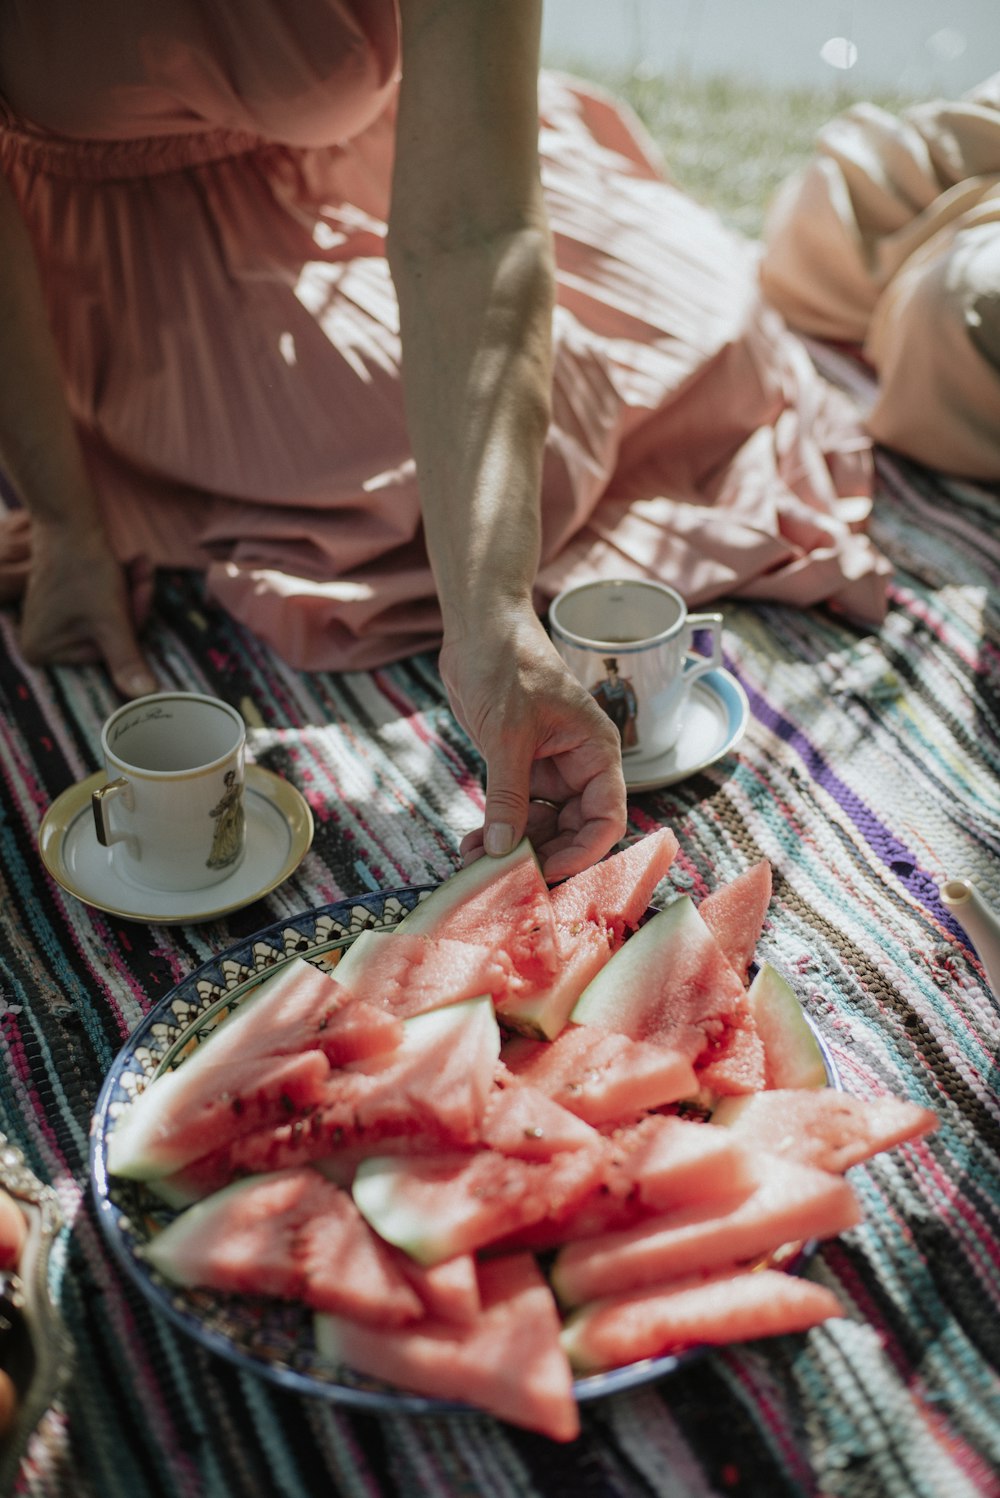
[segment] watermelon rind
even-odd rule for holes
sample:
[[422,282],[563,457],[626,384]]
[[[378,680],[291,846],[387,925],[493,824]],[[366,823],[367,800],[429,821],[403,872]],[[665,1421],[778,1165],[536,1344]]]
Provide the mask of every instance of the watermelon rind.
[[823,1055],[815,1035],[809,1025],[797,995],[788,980],[770,963],[765,962],[759,968],[747,993],[747,1001],[765,1052],[766,1087],[771,1088],[801,1088],[826,1086],[828,1080]]
[[389,939],[399,930],[399,926],[388,929],[370,929],[360,931],[343,951],[335,968],[336,981],[346,987],[350,987],[356,978],[363,974],[369,958],[379,948],[380,944]]
[[568,1316],[560,1338],[573,1370],[588,1375],[621,1365],[622,1361],[657,1357],[678,1346],[721,1344],[804,1331],[827,1319],[845,1314],[835,1295],[826,1287],[773,1269],[743,1267],[694,1276],[588,1302]]
[[524,837],[509,854],[500,857],[484,856],[458,869],[442,881],[397,924],[395,931],[411,934],[434,934],[443,927],[448,917],[471,899],[488,891],[504,873],[526,863],[533,863],[540,872],[538,860],[530,841]]
[[562,959],[560,969],[551,982],[505,998],[497,1005],[503,1028],[537,1039],[551,1041],[563,1030],[584,990],[613,954],[606,934],[594,926],[573,932],[557,927]]
[[167,1279],[176,1284],[194,1286],[201,1282],[199,1273],[190,1268],[187,1261],[191,1252],[202,1242],[216,1233],[218,1224],[223,1221],[232,1202],[253,1191],[263,1177],[247,1176],[230,1184],[184,1210],[149,1241],[142,1251],[142,1257]]
[[[631,1038],[684,1047],[693,1043],[700,1018],[731,1012],[744,995],[742,985],[689,896],[682,896],[655,914],[620,947],[586,987],[570,1015],[571,1022],[619,1032]],[[672,980],[682,972],[698,990],[707,975],[719,986],[712,992],[676,993]],[[677,1012],[688,1008],[689,1000],[695,1002],[693,1012]]]
[[558,1313],[538,1266],[529,1254],[512,1254],[478,1266],[483,1305],[474,1322],[464,1328],[433,1319],[381,1335],[378,1328],[366,1327],[340,1317],[316,1316],[313,1335],[320,1355],[336,1366],[345,1364],[369,1376],[441,1398],[466,1401],[492,1414],[558,1441],[575,1440],[581,1429],[569,1363],[560,1345]]
[[[259,1036],[269,1036],[268,1011],[306,979],[321,992],[329,984],[331,1005],[336,1002],[337,988],[332,978],[297,956],[268,976],[214,1026],[174,1070],[159,1072],[119,1115],[108,1143],[108,1170],[113,1175],[141,1179],[165,1174],[187,1162],[174,1156],[165,1145],[165,1128],[170,1118],[177,1116],[202,1085],[201,1079],[206,1069],[212,1070],[232,1057],[240,1059],[241,1037],[256,1030]],[[264,1043],[258,1049],[263,1060],[288,1053],[288,1037],[275,1036],[273,1048]]]

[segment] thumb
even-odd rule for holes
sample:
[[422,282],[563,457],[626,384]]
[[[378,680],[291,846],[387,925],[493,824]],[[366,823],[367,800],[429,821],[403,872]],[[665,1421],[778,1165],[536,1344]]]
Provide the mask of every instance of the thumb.
[[524,835],[527,823],[531,754],[508,741],[503,751],[487,757],[487,783],[483,843],[486,853],[494,856],[503,856],[511,852]]
[[109,673],[116,688],[124,698],[135,698],[157,692],[159,684],[140,650],[134,634],[127,630],[102,641],[102,651]]

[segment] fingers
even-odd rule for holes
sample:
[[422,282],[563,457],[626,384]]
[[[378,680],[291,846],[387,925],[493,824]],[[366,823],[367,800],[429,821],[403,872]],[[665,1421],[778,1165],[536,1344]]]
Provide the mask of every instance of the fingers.
[[[575,835],[571,832],[560,834],[558,830],[560,807],[547,801],[532,799],[528,803],[525,833],[535,848],[540,849],[552,846],[556,838],[561,838],[560,846],[570,843]],[[470,863],[487,854],[484,845],[485,826],[480,826],[467,833],[460,842],[459,851],[464,863]]]
[[524,835],[528,819],[528,791],[533,747],[523,735],[515,733],[504,735],[500,732],[498,743],[492,748],[486,746],[487,774],[486,800],[484,816],[483,845],[486,853],[492,856],[503,856],[511,851]]
[[127,578],[133,623],[136,629],[141,629],[148,619],[153,603],[155,591],[155,570],[146,556],[138,556],[127,568]]
[[[532,771],[532,789],[537,791],[536,780],[543,780],[550,797],[545,799],[533,794],[527,805],[525,831],[537,854],[546,880],[555,883],[583,870],[599,860],[619,842],[627,829],[627,809],[624,783],[616,760],[608,769],[599,771],[580,793],[569,787],[551,761],[536,761]],[[485,824],[466,834],[461,841],[459,851],[464,863],[469,864],[486,855]]]
[[156,691],[158,687],[156,679],[141,652],[136,638],[130,627],[124,622],[116,629],[101,628],[98,644],[113,683],[121,695],[129,699],[147,695]]
[[31,548],[31,529],[29,516],[20,511],[0,516],[0,604],[13,603],[20,599],[24,592],[30,568]]

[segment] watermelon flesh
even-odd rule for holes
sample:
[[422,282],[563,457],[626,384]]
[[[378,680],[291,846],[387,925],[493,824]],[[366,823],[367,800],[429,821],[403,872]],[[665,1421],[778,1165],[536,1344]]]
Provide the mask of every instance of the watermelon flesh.
[[562,1304],[575,1307],[593,1299],[769,1255],[788,1243],[833,1236],[861,1220],[858,1199],[845,1180],[820,1169],[763,1155],[757,1160],[758,1184],[751,1192],[739,1192],[726,1203],[710,1202],[667,1213],[625,1229],[570,1243],[558,1252],[550,1278]]
[[539,1089],[592,1125],[615,1122],[696,1094],[699,1086],[690,1062],[678,1052],[582,1024],[569,1025],[552,1043],[537,1042],[521,1036],[504,1041],[501,1050],[503,1062],[517,1078]]
[[600,1148],[567,1151],[546,1161],[528,1160],[487,1150],[419,1158],[372,1157],[358,1165],[351,1192],[360,1213],[378,1234],[422,1264],[431,1265],[487,1245],[499,1235],[569,1209],[599,1181],[602,1165]]
[[[638,1193],[639,1200],[648,1208],[665,1211],[699,1202],[728,1200],[749,1193],[757,1183],[752,1153],[735,1135],[672,1116],[652,1114],[633,1130],[622,1131],[628,1138],[623,1156],[619,1156],[618,1168],[622,1177],[618,1190],[625,1184]],[[718,1148],[720,1133],[734,1148]],[[618,1148],[625,1142],[619,1137]]]
[[553,887],[549,893],[555,924],[558,953],[558,968],[551,980],[512,991],[498,1003],[498,1013],[505,1027],[542,1039],[553,1039],[561,1032],[583,991],[629,932],[636,929],[647,910],[654,890],[666,874],[679,846],[673,831],[664,828],[611,855],[594,866]]
[[940,1119],[933,1112],[903,1098],[885,1097],[868,1100],[827,1088],[823,1089],[776,1089],[751,1096],[723,1099],[712,1114],[712,1124],[722,1125],[753,1150],[761,1150],[839,1174],[879,1152],[926,1135],[937,1127]]
[[757,1030],[753,1012],[748,1003],[740,1003],[728,1017],[721,1034],[713,1035],[694,1065],[701,1088],[714,1095],[748,1094],[761,1090],[766,1084],[766,1056],[763,1042]]
[[[728,1208],[736,1197],[745,1197],[758,1183],[751,1152],[727,1131],[667,1115],[651,1113],[634,1123],[623,1125],[605,1135],[605,1160],[599,1182],[578,1204],[504,1236],[495,1247],[502,1249],[527,1248],[540,1252],[555,1249],[563,1244],[632,1226],[684,1205],[717,1202]],[[719,1149],[718,1137],[728,1137],[734,1148]]]
[[511,988],[544,986],[556,975],[559,963],[558,943],[549,892],[532,846],[525,838],[504,858],[485,857],[462,868],[441,883],[401,921],[396,934],[434,936],[481,944],[506,955],[512,967]]
[[367,1008],[346,1017],[347,996],[330,975],[297,957],[269,976],[207,1034],[178,1067],[155,1078],[123,1111],[109,1140],[108,1167],[113,1174],[144,1179],[168,1175],[202,1155],[209,1140],[216,1149],[264,1125],[307,1111],[319,1101],[331,1064],[341,1065],[355,1056],[371,1056],[397,1047],[403,1032],[399,1020]]
[[569,1316],[560,1340],[572,1366],[585,1376],[640,1359],[659,1357],[697,1344],[722,1345],[760,1337],[802,1332],[824,1321],[844,1314],[837,1297],[824,1286],[766,1268],[694,1277],[592,1302]]
[[238,1176],[271,1172],[316,1161],[364,1143],[369,1152],[386,1136],[411,1137],[427,1148],[475,1144],[499,1057],[500,1039],[491,1002],[487,996],[423,1013],[403,1022],[404,1039],[388,1064],[380,1064],[381,1058],[344,1067],[326,1079],[320,1102],[304,1117],[283,1120],[255,1130],[204,1153],[156,1184],[163,1199],[178,1205],[205,1197]]
[[732,880],[708,893],[698,906],[699,913],[715,937],[730,964],[743,981],[747,981],[750,968],[755,959],[757,947],[772,894],[772,876],[770,862],[761,860]]
[[147,1244],[144,1257],[170,1282],[237,1293],[263,1294],[301,1302],[316,1310],[341,1313],[392,1328],[420,1317],[423,1309],[419,1296],[396,1266],[388,1249],[364,1223],[349,1194],[308,1168],[238,1181],[181,1214]]
[[560,1152],[597,1147],[601,1139],[593,1127],[540,1090],[509,1075],[509,1084],[496,1087],[487,1102],[480,1132],[481,1144],[497,1152],[533,1160],[548,1160]]
[[549,1289],[532,1256],[522,1253],[480,1264],[481,1314],[471,1326],[459,1327],[430,1317],[410,1328],[389,1332],[338,1317],[317,1316],[314,1335],[318,1349],[329,1360],[419,1394],[471,1403],[498,1417],[560,1441],[571,1441],[579,1434],[580,1422],[569,1366],[559,1340],[560,1320]]
[[671,829],[662,828],[639,839],[628,847],[611,854],[595,865],[553,887],[550,892],[553,914],[558,924],[571,930],[590,924],[609,934],[615,946],[620,945],[626,934],[635,930],[646,913],[655,890],[666,874],[678,850],[678,840]]
[[579,926],[571,930],[557,923],[556,930],[560,969],[550,980],[533,985],[524,984],[517,990],[511,989],[497,1001],[497,1014],[504,1028],[539,1039],[550,1040],[556,1038],[564,1028],[582,992],[611,957],[612,949],[607,933],[594,925]]
[[415,1289],[421,1301],[426,1316],[458,1326],[470,1326],[475,1322],[482,1309],[476,1258],[470,1253],[460,1254],[430,1266],[421,1265],[400,1250],[391,1249],[394,1259],[404,1277]]
[[571,1016],[572,1021],[676,1050],[694,1062],[712,1039],[724,1033],[726,1018],[743,1003],[744,987],[689,897],[684,895],[646,922],[611,958],[584,991]]
[[351,996],[378,1005],[402,1019],[445,1005],[486,994],[498,997],[506,993],[513,971],[506,955],[478,942],[409,934],[397,928],[391,931],[363,931],[355,938],[336,968],[336,982]]

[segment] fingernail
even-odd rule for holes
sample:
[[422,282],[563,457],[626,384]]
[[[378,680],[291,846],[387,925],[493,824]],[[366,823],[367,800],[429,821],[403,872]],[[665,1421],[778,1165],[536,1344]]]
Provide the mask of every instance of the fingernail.
[[155,693],[157,689],[157,683],[151,675],[142,671],[134,671],[125,675],[122,682],[123,689],[126,695],[136,697]]
[[512,825],[503,823],[492,823],[486,829],[484,839],[484,846],[487,853],[493,856],[503,856],[511,852],[514,846],[515,830]]

